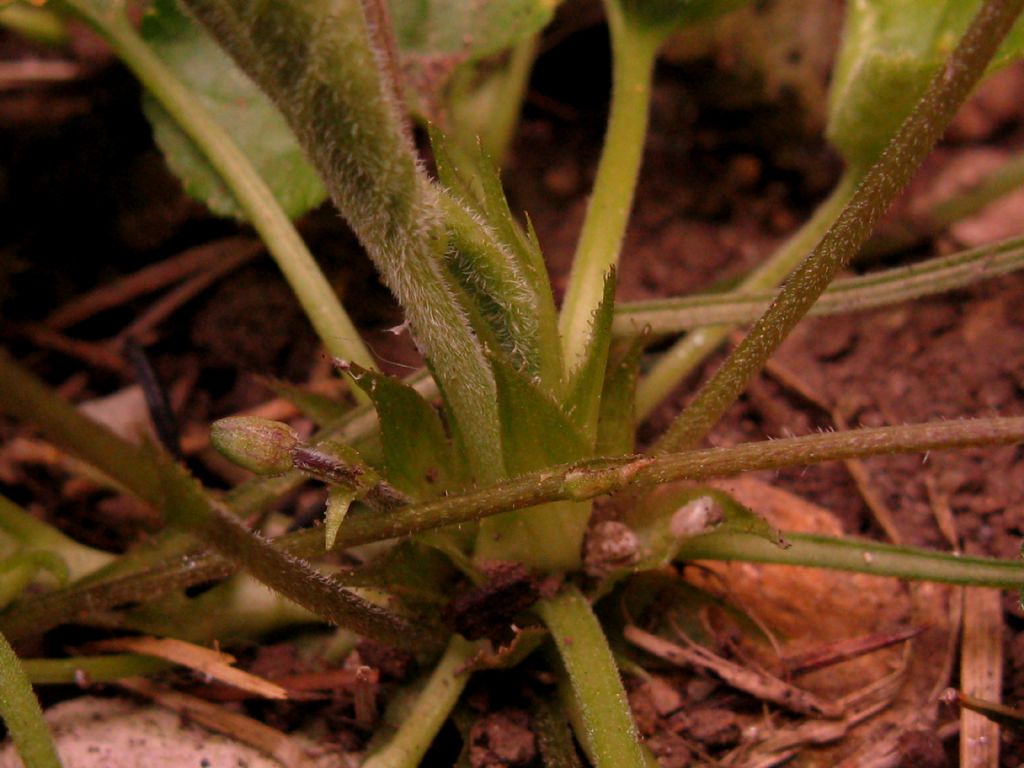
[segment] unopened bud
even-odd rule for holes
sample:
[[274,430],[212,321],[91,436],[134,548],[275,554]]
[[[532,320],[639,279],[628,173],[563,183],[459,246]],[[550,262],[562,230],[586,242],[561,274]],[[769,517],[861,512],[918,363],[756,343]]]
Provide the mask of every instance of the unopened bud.
[[298,434],[287,424],[257,417],[239,416],[217,420],[211,427],[211,442],[217,450],[233,462],[258,474],[280,474],[293,468],[292,451],[299,442]]

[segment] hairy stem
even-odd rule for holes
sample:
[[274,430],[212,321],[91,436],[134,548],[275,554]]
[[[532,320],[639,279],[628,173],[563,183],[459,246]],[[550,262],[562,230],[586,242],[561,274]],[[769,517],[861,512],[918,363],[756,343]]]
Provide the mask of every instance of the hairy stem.
[[590,338],[592,319],[601,302],[607,273],[617,265],[638,179],[647,129],[649,104],[654,61],[662,36],[628,23],[616,3],[606,3],[613,50],[613,86],[608,127],[594,185],[573,262],[559,321],[567,372],[571,373],[583,358]]
[[[350,514],[338,530],[336,549],[427,531],[548,502],[570,499],[583,500],[606,494],[684,479],[699,481],[743,472],[858,457],[1024,442],[1024,418],[974,420],[855,430],[847,433],[829,433],[653,457],[628,456],[563,465],[520,476],[477,491],[402,508],[387,514]],[[0,618],[0,631],[19,638],[48,628],[86,612],[102,611],[127,601],[150,599],[172,590],[224,577],[235,571],[238,566],[213,553],[205,552],[176,557],[141,574],[133,574],[105,583],[75,587],[35,598]],[[323,529],[309,529],[276,539],[273,545],[296,557],[309,557],[324,552]]]
[[[685,336],[659,357],[648,373],[638,382],[636,408],[638,419],[644,419],[691,373],[721,345],[735,328],[735,324],[706,326]],[[813,216],[762,265],[741,282],[734,293],[766,290],[777,286],[785,277],[811,250],[833,223],[856,189],[856,178],[848,173],[840,181],[827,199],[819,205]]]
[[541,600],[534,608],[551,633],[579,708],[580,724],[585,730],[579,741],[588,745],[596,768],[644,768],[647,764],[639,743],[636,728],[614,658],[602,628],[586,599],[571,585],[552,598]]
[[[214,120],[191,93],[149,48],[122,13],[100,13],[90,0],[63,0],[66,4],[96,29],[111,46],[119,57],[196,145],[219,175],[261,238],[291,287],[325,347],[334,355],[353,360],[368,368],[375,368],[375,363],[359,334],[313,257],[269,188],[223,127]],[[356,398],[365,399],[361,392],[355,392]]]
[[[908,265],[837,280],[827,289],[809,311],[807,316],[825,316],[877,308],[968,286],[976,282],[1009,273],[1024,268],[1024,237],[1014,237],[989,245]],[[764,291],[753,293],[737,290],[724,293],[623,303],[617,306],[613,332],[620,336],[632,336],[646,328],[653,334],[671,334],[723,323],[742,323],[755,321],[770,304],[777,292]]]
[[81,413],[51,390],[47,385],[21,366],[4,350],[0,348],[0,410],[37,426],[52,440],[84,460],[145,501],[157,504],[160,498],[160,488],[156,465],[153,456],[123,440],[103,426]]
[[24,764],[30,768],[60,768],[61,762],[51,738],[38,701],[34,694],[31,684],[17,656],[4,636],[0,633],[0,714],[10,734],[16,749]]
[[333,624],[346,627],[375,640],[398,647],[421,649],[436,643],[437,637],[425,628],[365,600],[328,579],[312,567],[307,561],[294,556],[247,529],[239,519],[220,507],[178,466],[168,463],[161,467],[162,487],[165,495],[163,507],[170,525],[205,539],[224,557],[244,568],[270,588]]
[[859,250],[898,193],[904,188],[976,83],[1024,5],[1024,0],[986,0],[942,70],[933,78],[918,104],[900,127],[876,164],[870,169],[840,215],[808,257],[794,271],[780,295],[726,361],[655,446],[656,453],[696,446],[743,390],[827,286],[834,276]]

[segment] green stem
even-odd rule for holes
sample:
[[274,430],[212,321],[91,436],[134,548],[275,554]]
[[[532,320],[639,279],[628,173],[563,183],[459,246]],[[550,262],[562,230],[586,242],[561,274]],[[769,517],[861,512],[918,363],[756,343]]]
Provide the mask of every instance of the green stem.
[[470,676],[468,669],[477,651],[475,646],[458,635],[454,635],[440,660],[430,674],[427,684],[418,695],[410,713],[403,720],[397,732],[384,748],[370,756],[363,764],[363,768],[416,768],[455,706]]
[[19,550],[0,560],[0,611],[5,608],[26,590],[29,584],[33,582],[41,571],[46,571],[61,586],[67,585],[67,567],[60,557],[48,550]]
[[967,557],[919,548],[798,533],[782,533],[783,538],[790,546],[785,548],[756,535],[734,532],[721,532],[696,536],[683,543],[676,558],[682,563],[705,560],[751,562],[804,566],[916,580],[922,580],[961,585],[1000,588],[1024,588],[1024,569],[1019,562],[980,557]]
[[[736,326],[729,324],[704,327],[687,335],[659,357],[646,376],[638,382],[636,409],[638,419],[646,418],[677,386],[723,343]],[[857,177],[848,173],[839,182],[826,200],[821,203],[811,218],[762,265],[741,282],[734,293],[766,290],[777,286],[785,277],[810,251],[834,222],[856,189]]]
[[[1024,441],[1024,418],[1001,418],[865,429],[842,433],[829,433],[651,457],[628,456],[562,465],[524,475],[483,489],[403,508],[387,514],[348,515],[336,537],[336,549],[413,534],[558,500],[584,500],[633,488],[641,488],[682,479],[700,481],[744,472],[866,456],[1018,443]],[[0,630],[17,638],[42,631],[85,612],[102,611],[125,601],[156,597],[168,591],[220,578],[232,573],[237,567],[212,552],[190,554],[157,566],[145,575],[133,574],[115,581],[43,595],[5,615],[0,622]],[[324,551],[323,529],[311,529],[290,534],[274,541],[274,545],[297,557],[313,556]]]
[[90,683],[111,682],[128,677],[149,675],[161,672],[173,666],[171,662],[151,657],[133,654],[118,654],[114,655],[52,659],[26,659],[21,661],[24,671],[33,684],[79,684],[84,680]]
[[67,28],[63,20],[49,9],[28,4],[29,3],[16,3],[0,6],[0,26],[15,32],[35,42],[57,47],[66,45],[69,37]]
[[663,35],[629,24],[615,3],[606,3],[613,51],[613,85],[608,126],[592,194],[575,254],[559,321],[567,372],[571,373],[584,357],[590,337],[592,318],[601,303],[607,273],[617,265],[634,197],[645,143],[654,60]]
[[[100,14],[86,0],[63,0],[103,36],[119,57],[196,145],[219,175],[264,242],[290,285],[324,345],[332,355],[355,361],[363,367],[375,369],[374,360],[312,255],[264,181],[224,128],[209,115],[188,89],[146,44],[122,13]],[[354,395],[363,402],[366,396],[357,390]]]
[[53,743],[39,704],[19,659],[4,636],[0,633],[0,713],[14,743],[16,750],[27,768],[60,768],[61,762]]
[[568,586],[553,598],[541,600],[534,609],[548,628],[557,648],[580,709],[580,717],[585,733],[579,735],[580,741],[589,745],[596,768],[645,768],[646,762],[615,661],[602,628],[586,599],[574,587]]
[[51,390],[47,385],[21,366],[0,348],[0,410],[37,426],[53,441],[86,461],[144,500],[154,504],[159,504],[160,491],[156,465],[151,454],[126,442],[103,426],[84,415]]
[[500,166],[507,153],[518,121],[536,52],[538,37],[534,35],[518,43],[511,51],[507,62],[501,70],[489,75],[483,83],[476,83],[479,74],[476,66],[471,64],[458,74],[451,87],[449,102],[452,115],[451,127],[460,154],[471,154],[477,141],[487,154]]
[[115,559],[114,555],[85,546],[66,536],[55,528],[34,517],[0,493],[0,529],[16,538],[23,544],[33,548],[52,552],[60,556],[67,566],[69,580],[74,581],[108,564]]
[[877,161],[870,169],[842,212],[809,256],[791,274],[781,294],[655,446],[657,453],[696,446],[758,373],[773,352],[806,313],[838,272],[860,249],[897,195],[903,190],[976,83],[1024,5],[1024,0],[987,0],[940,71],[930,82],[926,91]]
[[[825,316],[877,308],[968,286],[976,282],[1012,272],[1024,268],[1024,237],[1014,237],[994,244],[912,264],[834,281],[808,312],[808,316]],[[777,292],[764,291],[756,293],[730,291],[726,293],[625,303],[617,306],[613,332],[619,336],[634,336],[644,328],[653,334],[671,334],[723,323],[743,323],[755,321],[770,304]]]

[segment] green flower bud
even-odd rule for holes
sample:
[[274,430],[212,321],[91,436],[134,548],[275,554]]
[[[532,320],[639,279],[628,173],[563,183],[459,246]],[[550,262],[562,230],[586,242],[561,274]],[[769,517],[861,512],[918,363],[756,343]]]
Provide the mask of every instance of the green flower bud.
[[221,419],[211,425],[211,442],[218,451],[233,462],[258,474],[280,474],[293,468],[292,450],[299,444],[298,434],[288,424],[261,418],[241,416]]

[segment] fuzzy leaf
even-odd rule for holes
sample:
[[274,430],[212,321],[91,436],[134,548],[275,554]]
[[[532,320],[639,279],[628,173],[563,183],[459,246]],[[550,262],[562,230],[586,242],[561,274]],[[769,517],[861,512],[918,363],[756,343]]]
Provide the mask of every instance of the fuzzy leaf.
[[503,476],[494,382],[482,346],[456,296],[442,258],[448,246],[438,192],[421,167],[389,72],[382,67],[382,53],[363,4],[356,0],[306,0],[301,3],[252,3],[245,0],[184,0],[188,7],[280,108],[322,177],[330,194],[406,314],[412,332],[433,373],[463,440],[473,449],[467,454],[475,476],[484,482]]
[[[144,18],[141,31],[148,44],[188,87],[214,119],[230,132],[233,139],[267,183],[285,212],[294,218],[320,204],[326,198],[326,192],[315,171],[307,161],[293,133],[276,107],[234,63],[199,25],[179,10],[174,0],[157,0]],[[153,128],[155,139],[171,168],[182,181],[187,192],[219,215],[243,219],[244,215],[217,173],[169,114],[147,93],[143,98],[144,111]]]
[[370,396],[378,413],[383,448],[385,473],[390,483],[413,498],[426,499],[437,495],[443,489],[454,490],[464,482],[467,474],[465,467],[447,436],[438,413],[416,390],[391,377],[366,370],[352,363],[345,363],[344,369],[356,384]]
[[474,303],[502,348],[516,364],[539,376],[551,387],[560,387],[562,374],[556,310],[545,263],[536,240],[525,233],[510,211],[497,167],[479,145],[473,153],[462,153],[462,162],[457,161],[446,138],[435,126],[431,126],[430,137],[440,180],[450,191],[453,198],[449,203],[450,223],[453,251],[450,255],[451,270]]
[[602,301],[592,319],[591,329],[584,355],[578,367],[572,374],[566,408],[568,415],[590,444],[595,443],[598,427],[598,419],[611,339],[616,279],[614,269],[606,274]]
[[[843,39],[831,85],[828,136],[851,165],[865,169],[874,162],[923,93],[929,81],[951,52],[981,4],[981,0],[859,0],[848,3]],[[1018,20],[994,58],[989,70],[1000,67],[1019,57],[1024,47],[1024,20]]]

